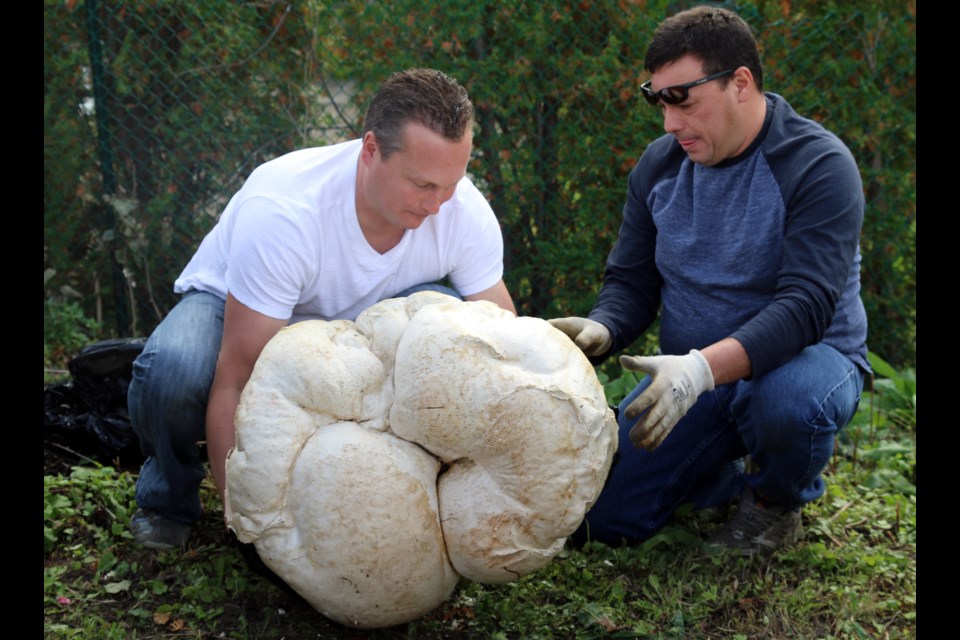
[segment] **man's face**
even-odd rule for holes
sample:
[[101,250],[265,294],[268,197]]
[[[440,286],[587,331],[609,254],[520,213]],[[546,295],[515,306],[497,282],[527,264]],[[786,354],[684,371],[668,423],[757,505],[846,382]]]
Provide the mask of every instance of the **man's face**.
[[[715,80],[690,88],[688,98],[682,103],[674,105],[658,103],[663,115],[665,132],[675,135],[678,142],[693,162],[709,166],[736,156],[748,146],[750,141],[745,134],[745,124],[738,95],[738,87],[733,76],[726,76],[720,80]],[[655,91],[671,86],[692,82],[706,76],[701,61],[690,54],[660,68],[651,75],[651,88]]]
[[[416,229],[430,216],[438,213],[440,206],[452,197],[459,181],[464,177],[472,148],[472,133],[468,130],[459,141],[452,141],[418,123],[409,123],[404,126],[402,148],[384,159],[372,133],[367,133],[364,139],[364,159],[368,164],[370,178],[365,195],[373,215],[395,228]],[[370,152],[369,143],[371,136],[375,148]]]

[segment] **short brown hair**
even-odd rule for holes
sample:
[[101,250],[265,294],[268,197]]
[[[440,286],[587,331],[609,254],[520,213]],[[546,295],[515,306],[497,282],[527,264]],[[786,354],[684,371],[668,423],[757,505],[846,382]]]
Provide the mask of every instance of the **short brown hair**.
[[438,70],[422,68],[416,68],[393,73],[385,80],[372,100],[365,115],[363,134],[371,130],[375,135],[384,158],[402,148],[402,128],[409,122],[421,124],[452,141],[459,141],[474,123],[474,108],[466,90],[453,78]]

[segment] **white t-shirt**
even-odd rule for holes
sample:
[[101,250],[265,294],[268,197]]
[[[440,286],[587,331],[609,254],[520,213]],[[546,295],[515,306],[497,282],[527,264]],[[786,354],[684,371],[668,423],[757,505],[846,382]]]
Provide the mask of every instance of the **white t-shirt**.
[[415,230],[408,230],[398,245],[383,255],[372,248],[362,234],[355,207],[356,170],[362,140],[291,152],[258,167],[230,201],[221,216],[175,283],[178,294],[195,288],[225,297],[228,290],[240,303],[264,315],[293,322],[309,319],[354,319],[367,307],[413,286],[449,277],[451,285],[463,296],[473,295],[496,284],[503,277],[503,242],[499,224],[488,202],[468,178],[462,178],[452,198]]

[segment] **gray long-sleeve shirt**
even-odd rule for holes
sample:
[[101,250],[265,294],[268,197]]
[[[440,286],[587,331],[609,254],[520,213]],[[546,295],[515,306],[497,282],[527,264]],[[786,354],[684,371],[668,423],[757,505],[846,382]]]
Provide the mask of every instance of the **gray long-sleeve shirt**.
[[864,196],[857,164],[843,142],[816,122],[800,117],[780,95],[767,93],[767,116],[758,138],[739,156],[710,167],[692,163],[671,134],[661,137],[649,146],[630,175],[620,235],[608,258],[602,289],[589,317],[610,328],[613,344],[610,354],[628,346],[651,325],[661,304],[660,347],[664,354],[682,354],[732,336],[745,347],[755,376],[788,362],[805,347],[820,342],[828,343],[868,372],[866,341],[867,321],[860,295],[859,237],[864,215]]

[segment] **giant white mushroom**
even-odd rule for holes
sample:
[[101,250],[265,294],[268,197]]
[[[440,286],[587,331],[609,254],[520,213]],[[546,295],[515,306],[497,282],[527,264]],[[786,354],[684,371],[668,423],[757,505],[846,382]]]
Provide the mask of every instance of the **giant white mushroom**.
[[617,444],[615,420],[591,364],[567,337],[540,318],[517,317],[489,302],[463,302],[435,292],[421,292],[405,298],[386,300],[368,309],[355,321],[303,321],[283,329],[265,347],[244,390],[236,416],[236,445],[227,458],[226,520],[242,542],[252,542],[266,564],[326,617],[353,628],[377,628],[408,622],[439,606],[450,596],[461,578],[487,583],[505,583],[540,569],[559,552],[603,487]]

